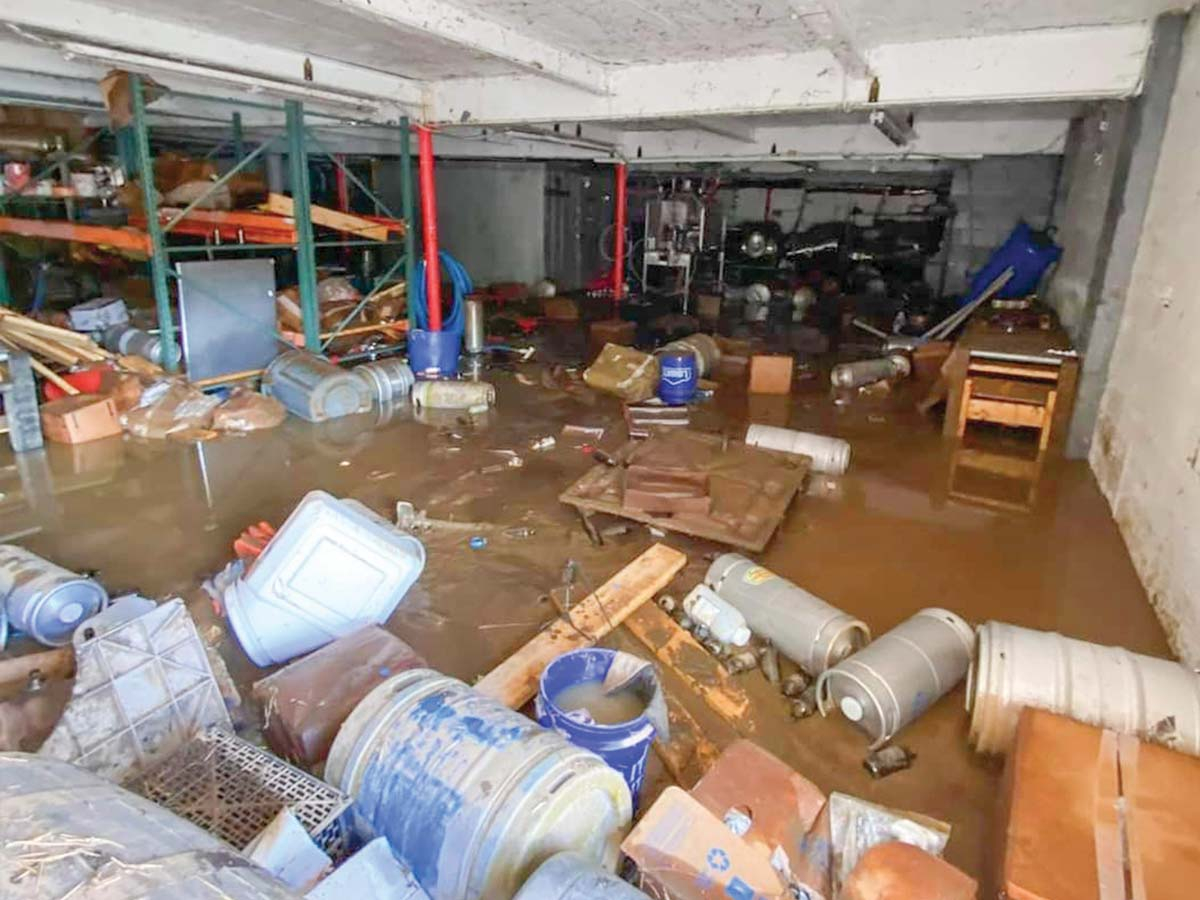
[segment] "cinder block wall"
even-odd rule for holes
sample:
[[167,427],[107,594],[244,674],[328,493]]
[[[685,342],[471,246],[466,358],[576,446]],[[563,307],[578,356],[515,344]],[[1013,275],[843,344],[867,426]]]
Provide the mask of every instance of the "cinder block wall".
[[1127,543],[1135,566],[1178,654],[1191,665],[1200,665],[1200,170],[1195,149],[1200,145],[1200,23],[1194,15],[1185,32],[1182,58],[1157,169],[1089,459]]
[[946,278],[946,293],[957,294],[965,291],[972,273],[979,268],[1022,218],[1036,229],[1045,228],[1053,216],[1062,157],[1055,155],[1033,156],[998,156],[963,163],[955,170],[951,192],[957,212],[950,226],[949,256]]

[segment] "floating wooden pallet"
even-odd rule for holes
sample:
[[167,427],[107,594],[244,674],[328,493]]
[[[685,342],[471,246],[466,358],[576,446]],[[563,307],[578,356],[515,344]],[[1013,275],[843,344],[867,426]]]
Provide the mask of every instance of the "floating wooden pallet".
[[[604,513],[755,552],[763,551],[800,488],[809,470],[809,458],[755,448],[714,435],[683,428],[642,441],[630,441],[614,454],[618,466],[597,465],[560,495],[560,501],[576,508],[585,518],[594,513]],[[708,513],[678,513],[667,517],[625,508],[622,502],[624,465],[651,457],[687,459],[688,465],[708,475],[712,506]]]

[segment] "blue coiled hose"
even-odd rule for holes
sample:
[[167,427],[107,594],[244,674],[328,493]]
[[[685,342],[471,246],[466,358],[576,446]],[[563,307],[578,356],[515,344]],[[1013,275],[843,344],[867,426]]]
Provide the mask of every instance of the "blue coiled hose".
[[[463,307],[465,297],[473,292],[473,283],[464,266],[447,251],[442,250],[438,253],[442,270],[449,274],[453,290],[453,302],[448,316],[443,319],[442,330],[450,332],[462,332],[464,328]],[[425,273],[427,267],[423,259],[417,263],[415,271],[415,284],[409,287],[409,315],[415,327],[424,330],[428,330],[428,320],[426,282]]]

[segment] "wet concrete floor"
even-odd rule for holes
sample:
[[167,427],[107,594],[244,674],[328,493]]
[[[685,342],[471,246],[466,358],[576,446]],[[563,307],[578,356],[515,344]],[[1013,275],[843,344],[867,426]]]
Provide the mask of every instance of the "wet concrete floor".
[[[242,687],[266,673],[249,663],[209,606],[198,583],[230,561],[232,540],[251,522],[281,522],[304,493],[316,489],[359,500],[385,514],[404,498],[436,517],[495,524],[483,549],[469,548],[470,533],[427,533],[428,568],[388,626],[444,672],[471,681],[517,649],[556,613],[543,597],[560,582],[566,560],[577,560],[583,590],[599,584],[655,540],[641,525],[595,549],[558,494],[593,464],[580,440],[560,435],[565,423],[605,427],[604,446],[617,447],[626,437],[617,402],[563,385],[538,363],[487,375],[499,387],[499,405],[483,418],[444,412],[416,421],[409,409],[312,426],[292,418],[273,431],[194,444],[115,439],[0,459],[0,540],[20,544],[76,570],[95,570],[114,595],[126,589],[157,597],[185,595],[206,639],[218,646]],[[947,607],[975,624],[992,618],[1161,655],[1168,649],[1114,523],[1085,463],[1049,463],[1042,471],[1031,511],[987,506],[952,495],[947,482],[956,456],[940,437],[940,421],[916,414],[908,391],[832,402],[822,377],[812,377],[790,398],[746,397],[735,373],[693,419],[697,427],[732,431],[752,420],[837,435],[854,445],[850,472],[836,481],[817,476],[810,494],[798,498],[760,561],[817,595],[866,621],[878,635],[925,606]],[[897,738],[918,755],[913,767],[876,783],[860,768],[867,742],[841,718],[790,721],[785,701],[755,672],[739,676],[756,702],[754,739],[822,787],[942,818],[954,827],[946,857],[988,884],[1000,766],[969,751],[962,685]],[[670,591],[680,596],[699,579],[720,546],[670,534],[662,540],[686,552],[691,560]],[[1029,490],[987,477],[955,486],[955,494],[1003,494],[1008,502],[1027,503]],[[706,728],[712,718],[698,698],[667,680]],[[646,653],[630,636],[619,632],[610,644]],[[735,737],[719,720],[709,733],[720,744]],[[551,450],[532,451],[531,442],[547,435],[558,439]],[[532,536],[517,538],[503,528],[533,528]]]

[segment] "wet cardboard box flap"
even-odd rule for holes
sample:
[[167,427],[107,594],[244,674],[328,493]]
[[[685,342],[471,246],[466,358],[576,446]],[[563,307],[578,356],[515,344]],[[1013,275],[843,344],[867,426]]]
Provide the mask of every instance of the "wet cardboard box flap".
[[1196,897],[1200,880],[1200,759],[1039,710],[1022,711],[1015,748],[1007,763],[1000,882],[1010,900],[1183,900]]

